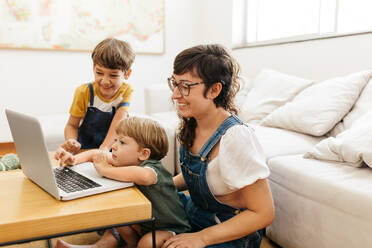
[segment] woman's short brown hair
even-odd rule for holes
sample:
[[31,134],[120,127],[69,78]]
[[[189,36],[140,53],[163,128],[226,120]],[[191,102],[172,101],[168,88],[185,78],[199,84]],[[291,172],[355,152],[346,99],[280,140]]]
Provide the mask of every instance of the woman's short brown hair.
[[112,38],[107,38],[99,43],[94,49],[91,56],[93,60],[94,65],[98,65],[97,64],[110,69],[117,69],[121,70],[125,72],[130,69],[135,58],[135,53],[128,42]]
[[159,160],[163,158],[167,154],[168,150],[168,139],[165,130],[160,123],[154,120],[149,118],[140,117],[132,116],[134,117],[129,117],[120,122],[120,123],[116,129],[116,134],[127,136],[132,138],[138,143],[141,148],[146,148],[150,149],[151,153],[149,159]]
[[[237,109],[233,100],[240,87],[238,80],[239,76],[240,67],[236,60],[231,55],[227,49],[221,45],[217,44],[212,44],[208,45],[200,45],[192,47],[183,51],[176,56],[173,66],[173,74],[180,75],[189,72],[201,78],[205,86],[204,98],[211,86],[218,82],[222,84],[222,88],[220,93],[214,100],[215,107],[221,107],[231,113],[237,114]],[[196,120],[193,118],[182,118],[180,123],[179,132],[177,136],[182,146],[188,148],[192,147],[195,136]]]

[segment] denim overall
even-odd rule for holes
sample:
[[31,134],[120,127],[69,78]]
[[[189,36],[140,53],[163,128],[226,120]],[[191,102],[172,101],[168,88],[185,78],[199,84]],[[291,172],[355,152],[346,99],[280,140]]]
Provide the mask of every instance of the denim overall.
[[[183,204],[191,225],[194,231],[199,231],[205,228],[215,225],[220,222],[224,222],[244,210],[245,209],[239,209],[219,202],[211,193],[206,180],[206,174],[208,163],[208,159],[211,151],[225,133],[227,129],[235,125],[245,125],[237,116],[231,115],[224,121],[204,145],[200,150],[198,155],[193,154],[187,149],[183,147],[180,148],[180,154],[181,170],[190,194],[191,198],[183,193],[180,193],[180,197]],[[222,244],[207,246],[209,247],[230,248],[234,247],[259,248],[264,230],[259,230],[244,237],[237,240],[231,241]]]
[[[87,109],[83,122],[78,130],[78,141],[81,145],[81,149],[99,148],[106,136],[116,110],[113,106],[111,112],[106,112],[102,111],[95,107],[93,107],[94,100],[94,96],[93,85],[89,82],[90,98],[90,104]],[[128,106],[128,103],[121,103],[118,107],[124,106]]]

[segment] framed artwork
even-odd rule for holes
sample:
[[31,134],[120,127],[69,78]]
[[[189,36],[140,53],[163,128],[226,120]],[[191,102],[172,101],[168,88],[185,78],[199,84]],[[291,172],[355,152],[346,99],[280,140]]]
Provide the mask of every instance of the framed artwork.
[[0,0],[0,48],[47,49],[60,50],[91,51],[102,40],[108,37],[112,37],[129,42],[137,53],[150,53],[159,54],[164,53],[164,16],[165,9],[164,0]]

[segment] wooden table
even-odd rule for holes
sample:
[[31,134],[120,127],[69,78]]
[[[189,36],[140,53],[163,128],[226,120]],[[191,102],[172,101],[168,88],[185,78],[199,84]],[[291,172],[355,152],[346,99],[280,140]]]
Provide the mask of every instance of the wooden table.
[[28,179],[24,175],[21,170],[16,170],[12,171],[0,172],[0,246],[50,238],[82,232],[98,230],[109,227],[120,226],[133,223],[140,222],[152,221],[151,204],[145,197],[136,187],[132,187],[64,202],[57,200]]

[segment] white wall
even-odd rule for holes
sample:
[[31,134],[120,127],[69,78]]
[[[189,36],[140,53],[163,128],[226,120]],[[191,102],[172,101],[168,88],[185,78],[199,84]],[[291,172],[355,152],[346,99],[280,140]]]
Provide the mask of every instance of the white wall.
[[[12,108],[27,113],[41,115],[63,114],[68,112],[75,88],[79,85],[93,80],[92,63],[89,52],[82,52],[19,50],[9,50],[1,49],[0,55],[0,142],[11,141],[12,139],[4,111],[6,107]],[[146,85],[153,84],[166,83],[166,78],[171,74],[173,59],[181,50],[202,42],[201,29],[199,23],[202,9],[198,7],[200,5],[198,0],[165,0],[166,9],[165,18],[165,53],[161,55],[137,55],[129,82],[135,89],[131,105],[131,111],[135,112],[144,113],[144,104],[143,89]]]
[[[0,50],[0,142],[9,141],[11,137],[4,111],[5,107],[15,108],[29,113],[46,115],[67,113],[73,96],[74,89],[79,85],[93,79],[92,64],[89,53],[24,50]],[[137,55],[133,69],[133,73],[129,81],[135,90],[130,111],[145,113],[143,89],[146,85],[166,83],[166,79],[172,72],[172,65],[174,57],[183,49],[202,43],[218,43],[231,47],[232,1],[228,0],[166,0],[165,35],[165,53],[161,55]],[[253,78],[263,68],[270,68],[291,74],[318,80],[325,79],[334,76],[338,76],[372,67],[372,60],[370,55],[372,50],[372,34],[355,36],[264,47],[249,48],[233,50],[233,54],[241,64],[243,75]]]
[[263,68],[271,68],[286,73],[315,80],[323,80],[332,77],[346,75],[346,74],[372,68],[372,34],[365,34],[346,37],[327,39],[263,47],[249,48],[234,50],[233,54],[241,64],[243,73],[251,79]]

